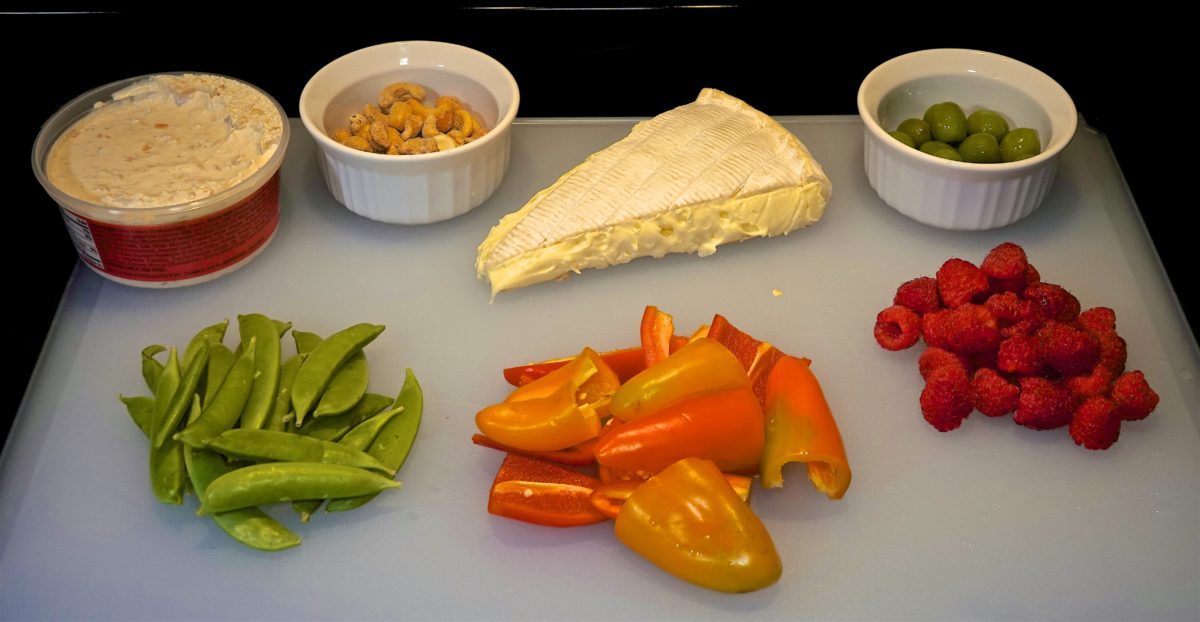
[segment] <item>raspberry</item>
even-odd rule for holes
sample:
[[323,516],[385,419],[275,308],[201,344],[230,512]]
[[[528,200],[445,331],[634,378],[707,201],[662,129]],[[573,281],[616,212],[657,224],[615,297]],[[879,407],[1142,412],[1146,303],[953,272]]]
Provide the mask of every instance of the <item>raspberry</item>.
[[997,369],[1004,372],[1028,376],[1040,375],[1045,372],[1045,366],[1039,352],[1037,339],[1027,335],[1016,335],[1001,342],[997,356]]
[[1021,392],[1013,421],[1018,424],[1032,429],[1043,430],[1051,429],[1067,425],[1071,421],[1075,406],[1075,399],[1068,389],[1047,379],[1039,377],[1026,377],[1019,380]]
[[1078,317],[1080,310],[1080,304],[1077,298],[1065,289],[1055,284],[1045,283],[1027,286],[1023,297],[1034,302],[1039,318],[1064,322],[1072,322]]
[[949,326],[946,335],[950,349],[961,354],[972,354],[993,351],[999,346],[1000,340],[999,325],[994,315],[983,305],[971,304],[964,304],[952,310],[948,322]]
[[1034,334],[1042,325],[1042,319],[1036,318],[1022,320],[1010,326],[1001,328],[1001,337],[1005,339],[1015,336],[1029,336]]
[[941,367],[951,365],[956,365],[961,367],[965,370],[967,366],[965,359],[959,355],[942,348],[930,346],[924,351],[919,358],[918,364],[920,373],[923,378],[927,380],[931,372]]
[[1118,376],[1124,372],[1127,359],[1127,348],[1125,340],[1114,332],[1110,333],[1103,333],[1096,335],[1100,345],[1100,363],[1111,371],[1114,376]]
[[1120,429],[1121,419],[1117,414],[1117,407],[1113,402],[1103,397],[1091,397],[1082,403],[1076,410],[1070,425],[1069,431],[1076,444],[1092,450],[1103,450],[1108,448],[1118,440]]
[[1124,374],[1117,378],[1112,387],[1111,398],[1116,405],[1119,417],[1128,421],[1144,419],[1154,410],[1159,401],[1159,397],[1151,388],[1146,381],[1144,375],[1141,371],[1133,371]]
[[1116,331],[1116,320],[1115,313],[1111,308],[1103,307],[1094,307],[1081,313],[1078,318],[1078,323],[1080,327],[1095,335],[1106,333],[1112,333]]
[[1018,245],[1006,242],[992,249],[981,264],[981,270],[989,277],[999,280],[1010,280],[1024,277],[1028,267],[1027,257],[1023,249]]
[[1002,326],[1010,326],[1025,320],[1031,320],[1037,317],[1036,308],[1031,301],[1020,299],[1014,292],[1004,292],[993,295],[987,299],[985,305],[996,317]]
[[997,350],[990,351],[969,355],[968,360],[968,370],[973,373],[979,369],[988,368],[993,370],[997,369]]
[[1089,374],[1083,375],[1071,376],[1064,381],[1069,390],[1078,398],[1085,398],[1108,395],[1115,377],[1112,371],[1102,364],[1097,364]]
[[875,339],[880,346],[887,350],[896,351],[908,348],[915,344],[920,336],[921,317],[906,307],[896,305],[883,310],[877,316],[874,332]]
[[941,309],[922,316],[921,331],[923,337],[929,346],[943,348],[948,348],[949,344],[948,337],[950,325],[951,310]]
[[943,308],[938,294],[937,281],[932,277],[919,277],[902,284],[897,290],[893,303],[910,309],[919,314],[925,314]]
[[1076,375],[1090,372],[1099,361],[1100,353],[1100,342],[1089,333],[1060,322],[1048,321],[1035,333],[1041,357],[1049,366],[1065,375]]
[[1019,295],[1023,293],[1027,287],[1040,283],[1040,275],[1034,267],[1028,264],[1024,274],[1010,279],[997,279],[993,277],[989,277],[989,284],[993,293],[1013,292]]
[[940,296],[946,307],[954,308],[970,302],[989,293],[990,289],[986,275],[977,267],[969,262],[958,258],[953,258],[946,261],[937,272],[936,279]]
[[1025,277],[1026,287],[1037,285],[1041,283],[1041,277],[1039,272],[1032,264],[1028,264]]
[[974,407],[988,417],[1000,417],[1016,409],[1020,393],[1020,389],[1006,380],[993,369],[982,368],[976,371],[971,383],[972,401]]
[[919,399],[925,420],[942,433],[958,428],[972,410],[970,385],[965,371],[961,366],[949,365],[933,370],[930,375]]

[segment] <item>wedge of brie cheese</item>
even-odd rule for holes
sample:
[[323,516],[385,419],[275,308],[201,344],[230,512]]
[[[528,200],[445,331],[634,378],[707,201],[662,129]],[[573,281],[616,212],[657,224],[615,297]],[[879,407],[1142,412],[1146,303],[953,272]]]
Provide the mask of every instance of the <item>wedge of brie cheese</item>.
[[807,149],[791,132],[745,102],[715,89],[703,89],[697,100],[637,124],[628,136],[591,156],[498,223],[479,247],[476,267],[479,277],[489,279],[493,296],[500,291],[527,286],[588,268],[603,268],[646,256],[660,257],[673,251],[711,255],[720,244],[755,237],[777,236],[811,224],[821,217],[831,192],[831,183]]

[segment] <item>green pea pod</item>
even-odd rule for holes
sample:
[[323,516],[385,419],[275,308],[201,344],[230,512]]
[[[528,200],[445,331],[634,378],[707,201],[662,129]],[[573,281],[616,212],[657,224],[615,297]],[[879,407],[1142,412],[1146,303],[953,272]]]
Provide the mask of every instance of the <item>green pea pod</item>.
[[323,338],[314,333],[296,330],[292,331],[297,353],[302,354],[310,353],[318,345],[323,341]]
[[[404,411],[402,407],[389,410],[362,422],[343,437],[338,444],[359,451],[366,451],[386,423]],[[305,500],[293,502],[293,507],[299,516],[302,522],[307,523],[323,502],[323,500]]]
[[159,425],[152,427],[152,439],[154,447],[161,447],[167,438],[175,433],[184,417],[184,410],[192,403],[198,384],[206,369],[209,353],[209,344],[201,341],[184,373],[180,384],[165,415],[160,419],[154,421]]
[[[252,548],[265,551],[277,551],[293,547],[301,544],[301,540],[297,535],[256,507],[248,507],[232,511],[212,514],[213,519],[221,529],[236,540]],[[212,481],[232,470],[220,456],[212,452],[185,447],[184,452],[187,470],[198,497],[203,500],[206,492]]]
[[192,360],[198,353],[202,345],[206,345],[210,347],[216,344],[222,343],[229,323],[228,319],[225,319],[220,322],[211,326],[205,327],[192,337],[184,351],[182,362],[182,367],[185,369],[189,366]]
[[298,373],[292,389],[292,402],[297,424],[302,425],[305,418],[311,411],[338,369],[351,357],[372,341],[384,330],[385,326],[362,323],[350,327],[332,335],[316,346],[309,354]]
[[[182,446],[176,442],[169,442],[157,447],[151,447],[149,458],[149,467],[151,486],[156,498],[162,503],[181,504],[184,490],[184,468]],[[161,423],[181,382],[180,366],[176,350],[172,347],[169,352],[168,361],[156,387],[153,415],[151,421],[151,431],[156,430]]]
[[374,494],[390,488],[398,488],[400,483],[386,477],[365,470],[347,466],[298,462],[271,462],[238,469],[217,478],[207,486],[199,514],[215,513],[299,499],[332,499]]
[[211,346],[209,354],[209,361],[205,383],[205,389],[202,404],[206,405],[210,403],[220,387],[224,379],[237,358],[231,350],[220,342]]
[[287,421],[286,417],[290,408],[290,397],[291,387],[297,373],[306,355],[301,354],[291,356],[281,366],[279,386],[275,402],[270,415],[263,429],[275,431],[285,431],[287,427]]
[[360,351],[349,358],[337,371],[322,395],[313,414],[314,418],[339,414],[347,411],[355,405],[362,397],[366,391],[369,379],[368,363],[365,353]]
[[272,320],[272,322],[276,328],[277,333],[282,337],[284,335],[292,328],[292,323],[278,320]]
[[234,364],[211,403],[205,405],[199,417],[188,425],[174,438],[194,447],[202,447],[209,441],[220,433],[233,427],[242,411],[252,388],[255,373],[254,364],[256,342],[253,338],[242,356]]
[[142,368],[142,374],[147,386],[151,392],[155,392],[164,367],[162,364],[153,357],[162,352],[167,351],[168,347],[157,344],[153,344],[143,349],[141,354]]
[[279,385],[280,367],[280,335],[274,321],[262,314],[238,315],[238,320],[242,347],[246,348],[252,338],[257,342],[254,363],[256,374],[251,391],[241,414],[241,427],[252,429],[262,428],[273,409]]
[[285,432],[248,429],[227,430],[211,440],[206,447],[232,458],[258,462],[268,461],[321,463],[355,467],[379,472],[390,476],[395,474],[374,458],[362,451],[343,445]]
[[[423,410],[423,395],[420,386],[411,369],[406,369],[406,378],[403,386],[392,407],[403,408],[403,412],[385,425],[367,452],[386,466],[394,469],[398,472],[405,462],[413,446],[418,431]],[[351,510],[361,506],[373,499],[375,495],[366,495],[354,498],[340,499],[328,503],[326,511],[331,512]]]
[[153,398],[142,396],[128,397],[123,395],[119,395],[119,399],[125,404],[129,415],[141,431],[149,438],[153,412],[154,402]]
[[328,441],[338,441],[353,428],[381,412],[392,403],[392,398],[381,394],[367,393],[353,409],[340,415],[317,418],[305,422],[303,426],[296,428],[296,433]]

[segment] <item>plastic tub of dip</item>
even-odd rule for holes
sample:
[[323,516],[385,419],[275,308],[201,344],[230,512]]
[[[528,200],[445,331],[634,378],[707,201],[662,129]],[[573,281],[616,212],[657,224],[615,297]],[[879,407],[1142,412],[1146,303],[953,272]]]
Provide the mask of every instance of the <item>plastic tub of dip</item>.
[[205,282],[242,267],[261,252],[272,239],[279,221],[279,172],[290,134],[285,112],[274,99],[256,87],[228,77],[204,73],[165,73],[135,77],[96,88],[72,100],[45,123],[36,139],[31,159],[36,177],[59,206],[81,260],[98,274],[124,284],[149,288],[185,286]]

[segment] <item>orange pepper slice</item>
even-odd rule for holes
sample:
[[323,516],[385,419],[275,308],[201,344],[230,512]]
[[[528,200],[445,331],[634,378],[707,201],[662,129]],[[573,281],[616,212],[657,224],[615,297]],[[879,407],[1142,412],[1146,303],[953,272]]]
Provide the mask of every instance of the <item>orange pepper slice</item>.
[[850,485],[851,471],[839,430],[815,375],[810,371],[810,360],[784,356],[775,366],[767,381],[766,437],[761,466],[761,482],[764,488],[777,488],[783,485],[782,466],[790,462],[803,462],[807,464],[809,478],[816,488],[832,499],[841,499]]

